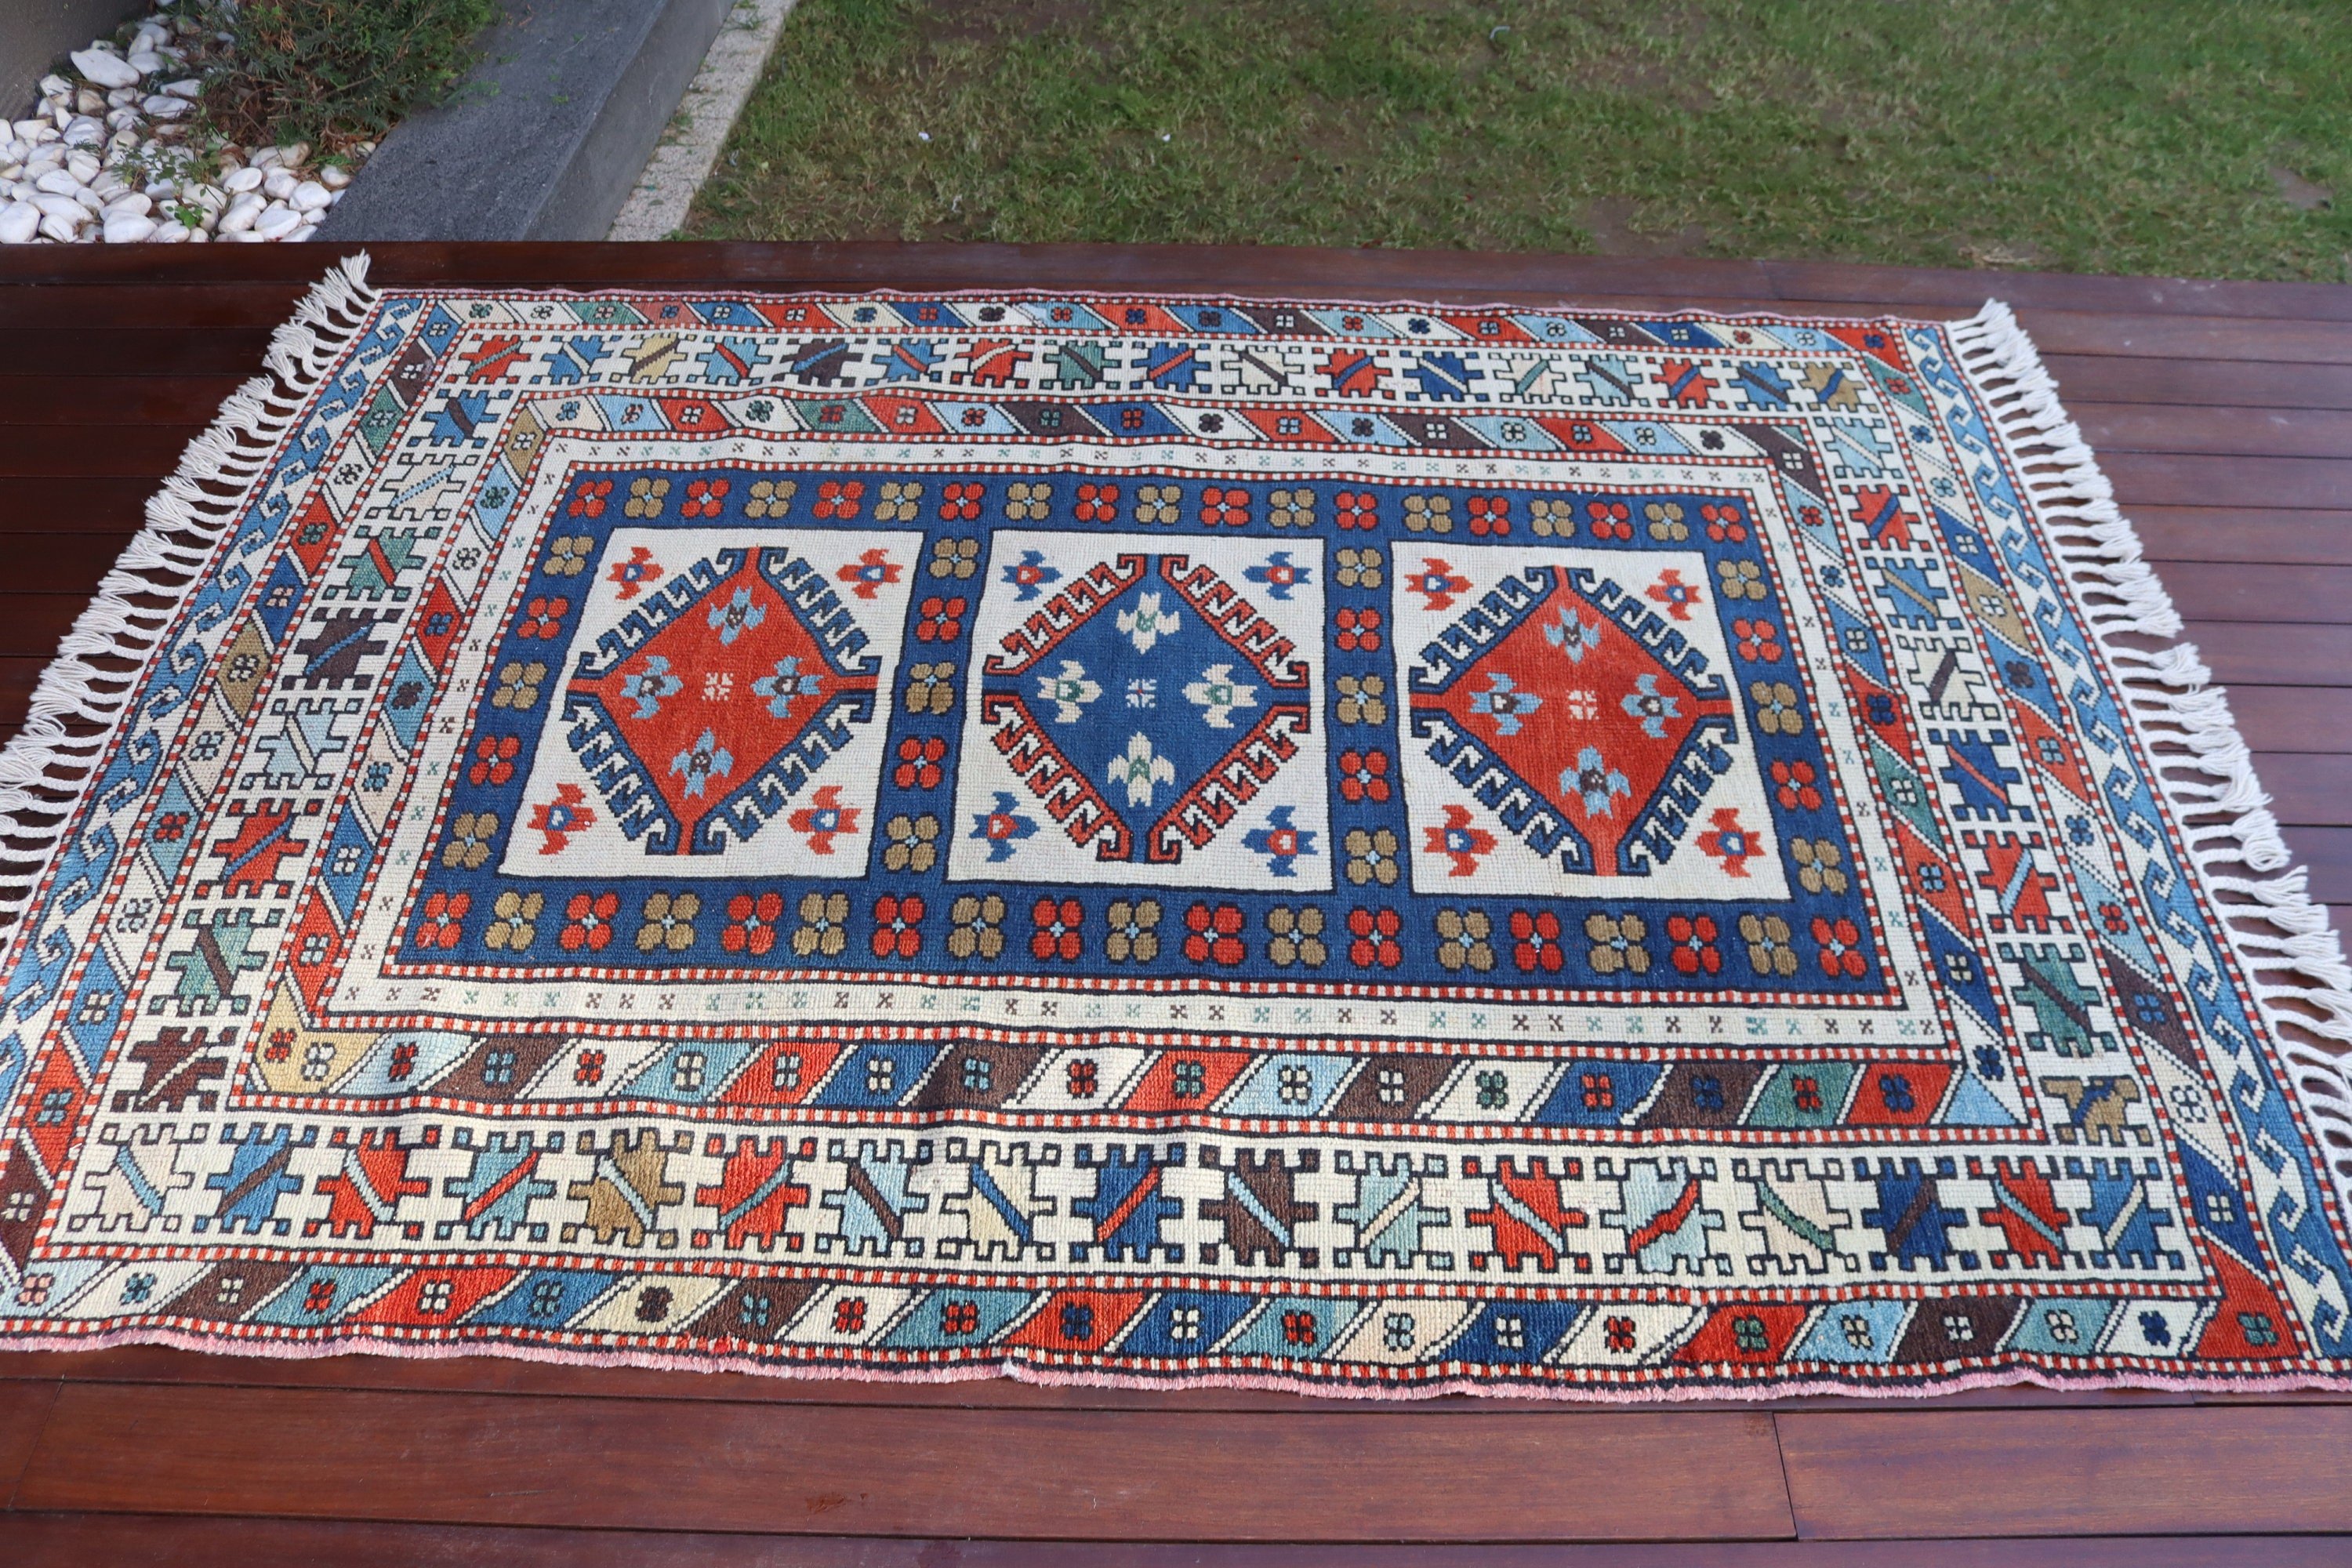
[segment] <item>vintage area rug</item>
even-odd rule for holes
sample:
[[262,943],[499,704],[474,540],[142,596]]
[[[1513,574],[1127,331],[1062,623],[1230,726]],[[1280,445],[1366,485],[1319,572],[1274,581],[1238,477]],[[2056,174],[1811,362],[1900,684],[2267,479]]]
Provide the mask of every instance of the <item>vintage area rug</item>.
[[1234,1384],[1398,1395],[1462,1388],[1625,1399],[1789,1391],[1931,1392],[1996,1380],[2250,1389],[2352,1380],[2352,1274],[2339,1182],[2352,998],[2336,943],[2285,858],[2231,723],[2170,609],[2007,310],[1952,325],[1131,298],[375,292],[356,262],[319,290],[190,461],[42,689],[39,721],[5,759],[20,844],[0,1027],[0,1345],[159,1342],[246,1353],[478,1353],[814,1374]]

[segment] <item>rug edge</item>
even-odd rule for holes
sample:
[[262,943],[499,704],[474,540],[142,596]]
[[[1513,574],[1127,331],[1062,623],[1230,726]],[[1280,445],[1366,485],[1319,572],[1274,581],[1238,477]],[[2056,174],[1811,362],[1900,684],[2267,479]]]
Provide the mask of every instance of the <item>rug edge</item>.
[[[2325,909],[2308,897],[2306,868],[2293,867],[2222,689],[2181,635],[2182,624],[2031,341],[2005,304],[1992,300],[1975,317],[1915,323],[1941,329],[2016,469],[2015,477],[2153,758],[2159,789],[2248,986],[2289,1070],[2290,1096],[2332,1181],[2340,1217],[2352,1217],[2352,1057],[2341,1059],[2289,1035],[2281,1026],[2352,1043],[2352,975]],[[0,973],[22,959],[21,931],[141,692],[226,536],[271,476],[283,445],[386,295],[463,291],[373,288],[364,250],[336,263],[274,332],[262,374],[239,385],[146,505],[147,517],[41,673],[25,728],[0,751],[0,820],[21,845],[0,870]],[[1464,1394],[1600,1405],[1714,1401],[1748,1403],[1801,1397],[1930,1398],[1991,1386],[2215,1392],[2213,1379],[2134,1373],[2071,1379],[2014,1363],[1933,1378],[1933,1390],[1823,1381],[1760,1383],[1754,1389],[1546,1383],[1516,1387],[1458,1378],[1375,1386],[1277,1376],[1192,1373],[1176,1381],[1039,1366],[1016,1357],[931,1370],[784,1366],[740,1359],[497,1343],[390,1342],[366,1336],[222,1345],[217,1338],[144,1325],[97,1335],[9,1335],[7,1350],[64,1352],[139,1342],[299,1361],[356,1352],[428,1361],[471,1355],[569,1364],[914,1383],[1003,1378],[1042,1385],[1165,1389],[1230,1386],[1342,1399],[1416,1399]],[[2225,1384],[2226,1393],[2352,1389],[2352,1377],[2305,1371]],[[100,670],[91,655],[131,658],[131,671]],[[977,298],[1047,292],[973,289],[951,293]],[[2150,654],[2118,639],[2150,637],[2168,645]],[[1061,290],[1061,297],[1125,298],[1093,290]],[[168,597],[163,606],[134,605],[131,595]],[[2175,779],[2163,767],[2194,770],[2202,779]],[[1698,310],[1679,313],[1711,320],[1738,317]],[[67,730],[75,721],[98,727],[79,737]]]
[[[13,845],[0,869],[0,977],[13,973],[37,896],[53,872],[69,825],[78,819],[158,658],[225,538],[274,470],[279,450],[383,296],[367,282],[370,256],[360,250],[334,263],[273,331],[261,374],[233,390],[144,506],[145,524],[129,542],[40,674],[22,729],[0,749],[0,822]],[[98,656],[128,658],[135,668],[106,671],[90,661]],[[135,605],[132,595],[169,599],[162,606]],[[71,733],[75,722],[96,727],[86,734]]]
[[[1977,315],[1946,324],[1957,367],[1976,393],[2014,466],[2016,478],[2077,601],[2078,610],[2156,765],[2151,773],[2236,963],[2286,1067],[2289,1100],[2300,1114],[2336,1200],[2338,1222],[2352,1225],[2352,1054],[2333,1055],[2314,1039],[2352,1043],[2352,972],[2326,909],[2308,896],[2308,868],[2294,865],[2221,686],[2182,635],[2185,628],[2087,441],[2062,405],[2057,383],[2008,304],[1990,299]],[[2130,636],[2164,643],[2152,653],[2121,640]]]

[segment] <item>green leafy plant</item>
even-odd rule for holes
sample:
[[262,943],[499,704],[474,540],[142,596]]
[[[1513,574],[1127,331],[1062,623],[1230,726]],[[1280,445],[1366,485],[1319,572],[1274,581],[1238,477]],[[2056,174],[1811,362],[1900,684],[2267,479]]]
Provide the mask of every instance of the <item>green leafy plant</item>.
[[210,0],[194,8],[208,32],[228,33],[232,38],[206,75],[203,107],[213,130],[247,146],[304,140],[323,147],[380,136],[402,117],[446,95],[477,58],[476,36],[497,16],[493,0],[248,0],[234,7]]

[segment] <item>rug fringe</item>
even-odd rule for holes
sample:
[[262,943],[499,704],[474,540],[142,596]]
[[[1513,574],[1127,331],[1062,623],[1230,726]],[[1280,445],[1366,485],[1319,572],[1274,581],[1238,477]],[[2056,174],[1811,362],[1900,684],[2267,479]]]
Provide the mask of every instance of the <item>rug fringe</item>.
[[[2305,868],[2287,869],[2291,859],[2225,696],[2191,645],[2175,642],[2184,624],[2152,571],[2092,451],[2060,404],[2057,386],[2007,304],[1992,300],[1975,316],[1948,328],[1959,363],[1983,397],[2019,468],[2021,483],[2046,523],[2057,557],[2158,763],[2157,782],[2179,817],[2188,852],[2214,899],[2238,962],[2286,1061],[2298,1100],[2347,1210],[2352,1208],[2352,1057],[2320,1042],[2352,1043],[2352,973],[2325,908],[2310,900]],[[2153,652],[2119,640],[2130,636],[2168,641]]]
[[[249,380],[227,397],[212,425],[190,442],[176,470],[145,505],[145,528],[131,541],[40,676],[24,729],[0,752],[0,960],[11,960],[27,910],[163,638],[217,547],[271,470],[278,448],[339,356],[363,327],[381,295],[366,282],[370,257],[362,251],[339,261],[274,333],[264,362],[270,374]],[[94,659],[131,659],[132,670],[106,669]]]

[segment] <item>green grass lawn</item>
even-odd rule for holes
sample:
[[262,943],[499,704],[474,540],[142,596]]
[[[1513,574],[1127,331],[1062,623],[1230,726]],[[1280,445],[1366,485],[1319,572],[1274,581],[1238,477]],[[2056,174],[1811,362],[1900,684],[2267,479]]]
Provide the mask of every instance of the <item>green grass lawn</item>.
[[689,237],[1266,243],[1770,257],[2352,282],[2352,12],[2344,1],[2188,4],[2152,0],[803,0],[685,231]]

